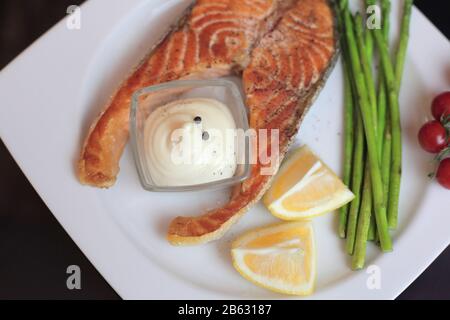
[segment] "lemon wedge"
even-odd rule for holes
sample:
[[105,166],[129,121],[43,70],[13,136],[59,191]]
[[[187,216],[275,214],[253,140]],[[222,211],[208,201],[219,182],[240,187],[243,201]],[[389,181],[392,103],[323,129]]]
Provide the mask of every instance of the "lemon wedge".
[[287,160],[282,166],[271,187],[264,197],[263,201],[265,205],[274,216],[284,220],[296,220],[307,219],[333,211],[341,207],[354,199],[354,195],[342,182],[331,169],[329,169],[306,145],[296,150]]
[[308,295],[313,293],[316,274],[316,260],[313,230],[311,222],[291,222],[260,228],[245,234],[234,241],[232,245],[232,252],[233,264],[237,271],[246,279],[261,287],[280,293],[294,295]]

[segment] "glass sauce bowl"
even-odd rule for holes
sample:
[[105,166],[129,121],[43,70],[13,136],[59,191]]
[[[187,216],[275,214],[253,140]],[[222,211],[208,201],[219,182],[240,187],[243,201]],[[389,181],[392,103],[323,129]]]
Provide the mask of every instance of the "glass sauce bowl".
[[143,88],[135,92],[132,97],[130,117],[130,136],[133,153],[140,181],[145,190],[157,192],[169,192],[196,191],[228,187],[244,181],[250,174],[250,149],[247,135],[237,137],[240,141],[235,142],[237,166],[234,176],[227,178],[200,184],[176,186],[166,185],[159,185],[154,182],[147,160],[144,131],[147,118],[157,109],[167,104],[178,100],[198,98],[215,99],[228,107],[234,119],[237,129],[247,134],[249,128],[247,112],[242,95],[237,85],[229,80],[218,79],[216,80],[184,80],[174,81]]

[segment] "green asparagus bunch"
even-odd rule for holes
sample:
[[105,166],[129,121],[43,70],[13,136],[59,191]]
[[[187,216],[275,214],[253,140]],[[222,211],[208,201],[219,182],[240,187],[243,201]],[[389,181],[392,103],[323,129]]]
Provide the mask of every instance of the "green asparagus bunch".
[[[405,0],[400,39],[394,64],[391,57],[389,40],[391,4],[389,0],[380,0],[382,15],[382,29],[366,29],[363,17],[358,13],[353,16],[348,6],[348,0],[340,0],[338,10],[338,19],[340,27],[345,76],[345,116],[344,183],[350,186],[355,194],[355,200],[349,205],[341,209],[339,215],[339,237],[346,238],[346,250],[352,257],[352,269],[364,268],[367,243],[370,240],[377,240],[383,252],[392,251],[392,241],[388,229],[395,229],[397,225],[398,210],[402,164],[402,151],[399,94],[409,38],[409,30],[413,0]],[[374,67],[374,53],[376,49],[380,58],[380,68],[377,76]],[[366,7],[378,4],[376,0],[365,0]]]

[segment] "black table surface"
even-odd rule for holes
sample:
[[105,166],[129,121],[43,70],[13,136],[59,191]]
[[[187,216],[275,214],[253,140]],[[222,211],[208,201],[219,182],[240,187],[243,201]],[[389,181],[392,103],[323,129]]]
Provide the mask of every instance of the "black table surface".
[[[25,177],[1,141],[0,144],[0,299],[121,299],[86,258],[56,220]],[[69,5],[80,4],[82,0],[0,0],[0,70],[5,66],[36,39],[64,16]],[[431,266],[408,288],[400,295],[399,299],[450,299],[450,248],[447,248]],[[448,17],[448,0],[424,1],[416,0],[416,4],[445,35],[450,39],[450,21]],[[79,265],[82,273],[82,290],[68,290],[66,284],[67,275],[66,270],[69,265]]]

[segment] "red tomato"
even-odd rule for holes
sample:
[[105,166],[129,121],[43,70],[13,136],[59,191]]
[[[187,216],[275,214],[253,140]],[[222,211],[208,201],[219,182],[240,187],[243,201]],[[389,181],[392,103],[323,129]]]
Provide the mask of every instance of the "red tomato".
[[433,101],[432,106],[432,113],[435,119],[439,121],[441,120],[443,115],[445,115],[450,116],[450,92],[444,92],[436,97]]
[[420,130],[418,136],[419,142],[422,148],[426,151],[432,153],[438,153],[444,149],[447,145],[447,135],[445,129],[439,121],[434,120],[425,124]]
[[440,164],[437,172],[436,177],[439,183],[444,187],[448,189],[450,189],[450,158],[445,158],[447,159],[442,160]]

